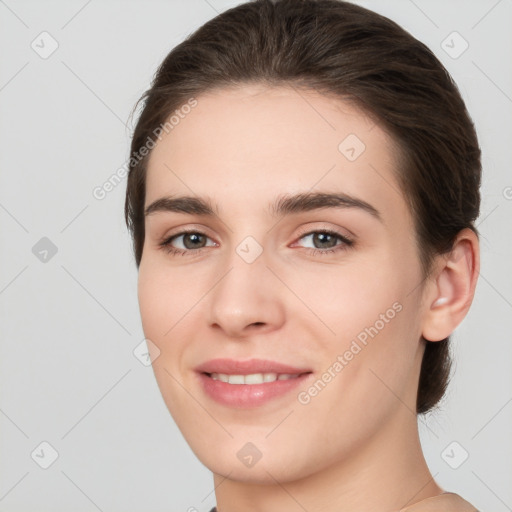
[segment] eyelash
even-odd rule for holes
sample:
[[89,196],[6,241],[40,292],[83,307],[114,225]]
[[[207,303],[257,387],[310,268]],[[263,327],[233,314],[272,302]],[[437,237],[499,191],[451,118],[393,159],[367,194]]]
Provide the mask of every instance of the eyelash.
[[[325,234],[333,236],[339,239],[342,243],[335,245],[334,248],[323,249],[305,248],[311,255],[325,255],[330,253],[334,253],[345,250],[353,246],[354,241],[346,237],[335,231],[321,229],[319,230],[307,231],[301,234],[298,239],[299,240],[309,235],[320,234]],[[184,250],[175,248],[171,244],[176,238],[191,234],[195,234],[209,238],[206,234],[195,230],[189,230],[177,233],[159,243],[160,248],[164,250],[169,254],[177,256],[185,256],[191,253],[199,254],[205,247],[197,249],[188,249]]]

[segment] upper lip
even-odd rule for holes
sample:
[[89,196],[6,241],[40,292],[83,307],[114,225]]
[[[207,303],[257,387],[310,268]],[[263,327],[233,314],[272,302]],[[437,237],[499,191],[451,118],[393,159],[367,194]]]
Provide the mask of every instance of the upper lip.
[[232,375],[244,375],[260,373],[292,374],[298,374],[309,373],[311,370],[304,368],[299,368],[284,364],[274,361],[261,359],[239,360],[219,358],[207,361],[194,368],[201,373],[218,373]]

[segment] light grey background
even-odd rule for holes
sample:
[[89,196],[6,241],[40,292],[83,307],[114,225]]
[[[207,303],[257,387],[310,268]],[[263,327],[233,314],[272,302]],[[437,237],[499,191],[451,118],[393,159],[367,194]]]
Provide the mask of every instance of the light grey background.
[[[92,194],[126,163],[130,133],[128,114],[167,52],[202,23],[239,1],[216,0],[162,1],[42,1],[0,0],[0,204],[1,248],[0,283],[1,328],[0,379],[0,511],[185,511],[192,507],[205,512],[215,503],[212,478],[186,445],[163,403],[152,372],[132,354],[143,339],[136,295],[136,270],[123,217],[125,179],[100,201]],[[457,369],[442,409],[420,420],[422,442],[432,473],[444,488],[460,493],[484,512],[512,511],[512,289],[511,260],[512,176],[509,153],[512,139],[512,4],[511,0],[446,1],[409,0],[379,1],[357,2],[392,18],[433,49],[458,84],[477,127],[483,151],[484,174],[482,211],[478,226],[481,233],[482,267],[475,300],[469,315],[453,337]],[[47,470],[40,466],[52,462],[52,448],[41,443],[49,443],[59,456]],[[47,237],[58,249],[54,256],[42,238]],[[59,44],[55,52],[47,57],[54,41]],[[470,47],[454,59],[466,42]]]

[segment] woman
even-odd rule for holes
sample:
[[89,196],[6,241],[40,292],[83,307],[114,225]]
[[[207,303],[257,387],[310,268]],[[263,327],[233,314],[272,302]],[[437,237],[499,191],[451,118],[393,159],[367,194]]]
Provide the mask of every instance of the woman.
[[351,3],[335,0],[255,0],[221,13],[172,50],[162,63],[148,92],[133,137],[125,209],[139,271],[139,300],[142,322],[159,388],[171,414],[197,457],[213,472],[218,512],[250,511],[476,511],[464,498],[439,488],[426,465],[418,436],[417,415],[432,410],[444,394],[449,374],[448,338],[467,313],[473,299],[479,267],[478,237],[474,222],[479,213],[480,151],[474,127],[455,84],[431,51],[389,19]]

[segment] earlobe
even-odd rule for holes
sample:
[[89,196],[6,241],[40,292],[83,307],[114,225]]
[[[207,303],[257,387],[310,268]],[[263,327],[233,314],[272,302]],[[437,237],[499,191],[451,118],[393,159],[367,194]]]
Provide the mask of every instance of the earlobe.
[[448,337],[460,323],[467,314],[473,299],[479,271],[479,250],[478,237],[472,229],[465,229],[460,232],[455,241],[451,252],[446,255],[438,255],[435,264],[436,268],[435,277],[429,284],[425,291],[427,300],[423,320],[422,336],[428,341],[439,341]]

